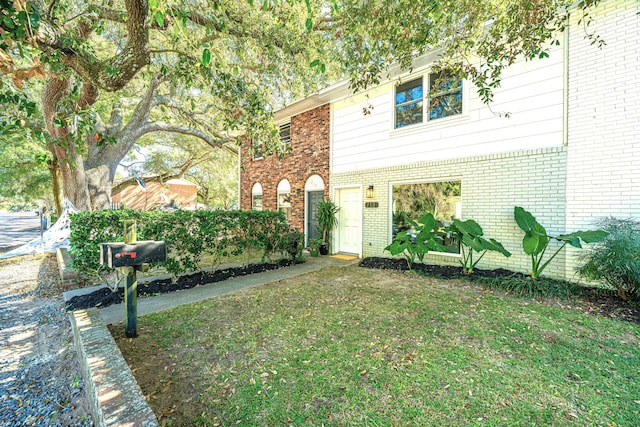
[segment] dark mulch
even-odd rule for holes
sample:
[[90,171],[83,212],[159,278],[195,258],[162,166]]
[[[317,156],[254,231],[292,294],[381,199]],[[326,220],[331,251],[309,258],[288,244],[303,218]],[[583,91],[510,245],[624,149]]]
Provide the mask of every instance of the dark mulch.
[[[179,277],[174,284],[171,279],[154,280],[146,283],[138,283],[138,296],[143,297],[193,288],[194,287],[226,280],[230,278],[253,274],[290,266],[299,263],[298,261],[286,260],[281,260],[275,263],[252,264],[245,267],[240,267],[230,268],[213,272],[200,272]],[[74,297],[69,300],[66,307],[70,311],[95,307],[103,308],[114,304],[118,304],[124,302],[124,291],[121,287],[115,292],[108,288],[102,288],[88,294]]]
[[[579,311],[586,314],[621,320],[640,324],[640,301],[636,300],[624,301],[615,292],[607,290],[583,287],[578,287],[578,291],[569,301],[556,298],[539,298],[539,302]],[[527,275],[503,269],[489,270],[475,269],[472,275],[464,275],[460,266],[441,266],[416,263],[412,265],[414,271],[427,276],[448,279],[462,279],[479,283],[480,287],[490,279],[511,279],[515,278],[528,279]],[[409,271],[407,263],[404,259],[393,258],[369,257],[362,260],[359,265],[364,268]],[[544,279],[550,283],[556,283],[561,282],[553,279]]]

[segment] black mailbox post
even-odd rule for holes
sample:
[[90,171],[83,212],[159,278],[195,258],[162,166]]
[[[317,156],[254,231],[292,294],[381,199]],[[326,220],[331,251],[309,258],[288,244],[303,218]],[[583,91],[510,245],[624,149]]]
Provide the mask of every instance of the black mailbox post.
[[124,292],[125,312],[125,335],[129,338],[137,337],[137,285],[136,270],[142,270],[149,263],[166,261],[166,245],[164,241],[136,241],[136,226],[135,221],[125,221],[125,243],[118,242],[102,243],[100,247],[100,263],[111,268],[118,268],[125,274],[125,288]]

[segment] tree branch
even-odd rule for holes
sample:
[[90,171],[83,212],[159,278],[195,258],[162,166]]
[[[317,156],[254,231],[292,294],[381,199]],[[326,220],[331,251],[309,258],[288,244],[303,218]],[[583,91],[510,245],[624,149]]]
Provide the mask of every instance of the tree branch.
[[224,148],[224,145],[235,141],[245,133],[241,131],[237,132],[232,132],[224,131],[218,132],[214,135],[208,133],[191,127],[178,124],[171,124],[166,122],[158,121],[149,123],[140,127],[138,131],[139,133],[138,137],[151,133],[162,132],[176,133],[195,137],[200,139],[213,148]]

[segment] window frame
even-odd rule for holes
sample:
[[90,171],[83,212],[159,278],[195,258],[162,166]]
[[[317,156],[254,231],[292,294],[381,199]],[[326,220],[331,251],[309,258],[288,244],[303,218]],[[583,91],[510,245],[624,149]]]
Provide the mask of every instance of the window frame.
[[[283,123],[279,125],[279,136],[280,140],[279,144],[281,152],[285,152],[289,151],[292,145],[291,142],[291,121]],[[289,135],[286,137],[282,134],[285,132]]]
[[252,140],[250,149],[251,151],[251,160],[253,161],[260,160],[264,159],[264,155],[256,149],[260,144],[258,141]]
[[[392,113],[391,132],[401,132],[410,129],[415,129],[424,126],[434,126],[449,122],[467,118],[468,112],[468,83],[466,79],[462,78],[459,79],[460,83],[458,89],[437,93],[433,96],[430,96],[431,76],[437,74],[431,67],[423,72],[408,76],[395,84],[391,92],[392,98]],[[398,93],[398,88],[417,80],[421,80],[422,88],[422,121],[401,126],[397,126],[398,107],[408,105],[417,101],[410,101],[398,104],[396,102],[396,97]],[[457,91],[461,91],[460,113],[453,114],[442,117],[430,118],[430,114],[431,110],[430,105],[433,98],[439,97]],[[424,87],[426,82],[428,87]]]
[[[290,181],[285,178],[281,180],[278,184],[276,191],[277,196],[276,198],[277,206],[277,210],[285,213],[286,218],[290,223],[291,217],[291,188]],[[285,191],[280,188],[285,181],[289,191]],[[281,202],[281,196],[286,196],[286,202],[284,203]]]
[[[252,186],[251,197],[251,209],[253,210],[262,211],[263,209],[263,197],[264,191],[262,185],[258,182],[257,182]],[[256,200],[258,199],[260,200],[260,204],[259,209],[256,205]],[[260,189],[260,192],[255,191],[258,185]]]

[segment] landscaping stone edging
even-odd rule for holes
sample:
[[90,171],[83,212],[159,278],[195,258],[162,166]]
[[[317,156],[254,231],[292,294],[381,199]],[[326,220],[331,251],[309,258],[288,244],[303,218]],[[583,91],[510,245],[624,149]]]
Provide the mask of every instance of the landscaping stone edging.
[[157,427],[158,423],[132,373],[106,326],[102,321],[98,310],[94,308],[85,310],[79,310],[70,314],[70,318],[76,347],[88,396],[92,403],[94,426],[106,426]]

